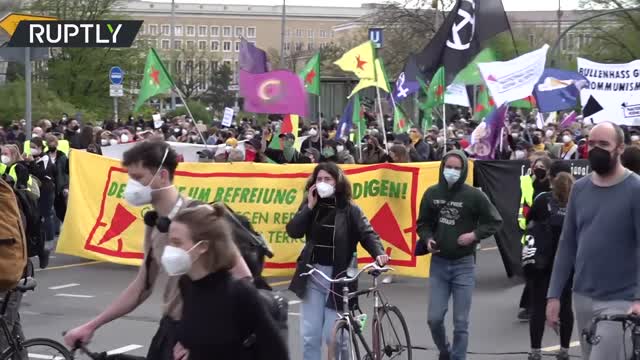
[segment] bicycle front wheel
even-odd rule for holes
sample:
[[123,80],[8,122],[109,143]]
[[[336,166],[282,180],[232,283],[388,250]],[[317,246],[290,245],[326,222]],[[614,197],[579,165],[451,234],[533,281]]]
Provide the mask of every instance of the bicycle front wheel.
[[399,309],[395,306],[387,304],[379,310],[379,339],[381,359],[408,360],[412,360],[412,350],[408,327],[404,318]]
[[331,360],[360,360],[358,344],[354,333],[349,325],[348,320],[343,319],[336,321],[329,345],[328,352],[328,358]]
[[67,350],[65,346],[53,340],[41,338],[25,340],[22,345],[23,349],[19,352],[11,352],[3,359],[8,360],[46,359],[49,360],[73,360],[71,353]]

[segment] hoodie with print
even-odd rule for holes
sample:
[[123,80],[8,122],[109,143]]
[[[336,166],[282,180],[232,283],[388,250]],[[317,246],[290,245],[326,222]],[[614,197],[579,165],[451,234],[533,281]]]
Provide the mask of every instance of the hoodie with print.
[[[475,253],[477,242],[464,246],[458,245],[458,239],[460,235],[471,232],[475,234],[477,241],[490,237],[498,231],[502,224],[502,219],[497,210],[484,193],[473,187],[465,184],[468,172],[468,161],[466,155],[461,151],[454,150],[447,153],[441,162],[440,167],[439,183],[428,188],[423,196],[417,221],[417,231],[420,238],[425,241],[432,239],[436,242],[439,251],[434,255],[449,259],[458,259]],[[450,156],[458,156],[462,161],[463,165],[459,180],[450,187],[443,174],[445,163]]]

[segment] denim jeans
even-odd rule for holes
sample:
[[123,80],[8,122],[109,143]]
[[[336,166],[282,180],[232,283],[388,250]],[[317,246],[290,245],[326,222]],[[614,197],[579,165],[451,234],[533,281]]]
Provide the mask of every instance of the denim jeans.
[[[328,345],[331,341],[331,337],[335,323],[338,318],[338,313],[334,310],[326,307],[330,284],[318,275],[313,275],[308,281],[305,296],[301,304],[301,330],[303,341],[303,360],[321,360],[323,343]],[[332,276],[333,266],[316,265],[313,266],[329,276]]]
[[[430,296],[428,310],[428,324],[431,331],[433,340],[441,354],[450,354],[450,360],[465,360],[468,344],[468,329],[473,290],[475,286],[475,260],[473,255],[456,260],[449,260],[436,256],[431,256],[430,275],[429,281],[430,287]],[[444,321],[448,309],[448,304],[450,296],[453,296],[453,321],[454,329],[452,346],[448,343]]]

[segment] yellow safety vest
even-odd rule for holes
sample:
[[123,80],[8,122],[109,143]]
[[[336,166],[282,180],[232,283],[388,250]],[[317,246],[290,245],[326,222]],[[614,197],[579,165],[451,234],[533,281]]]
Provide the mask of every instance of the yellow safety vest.
[[6,169],[6,165],[2,163],[0,163],[0,175],[3,175]]
[[[15,168],[15,164],[14,164],[9,167],[9,171],[8,175],[17,183],[18,180]],[[30,189],[33,185],[33,180],[31,176],[29,174],[27,185],[28,183],[28,185]]]
[[[24,149],[24,154],[28,155],[32,155],[31,154],[30,140],[26,140],[23,147]],[[46,153],[48,149],[47,145],[45,144],[43,144],[43,153]]]
[[[533,196],[534,192],[533,183],[531,176],[526,175],[520,177],[520,185],[521,195],[520,206],[518,216],[518,224],[521,230],[526,230],[526,225],[525,207],[528,211],[533,204]],[[524,235],[521,240],[524,245]]]
[[68,140],[59,140],[57,149],[61,151],[66,155],[68,156],[69,155],[70,145]]

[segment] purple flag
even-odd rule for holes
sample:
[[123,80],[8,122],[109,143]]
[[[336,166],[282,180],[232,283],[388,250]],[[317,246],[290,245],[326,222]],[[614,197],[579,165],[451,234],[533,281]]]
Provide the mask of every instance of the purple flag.
[[565,117],[561,123],[560,126],[561,129],[567,128],[571,126],[577,119],[577,113],[574,111],[573,111]]
[[248,72],[244,70],[240,70],[239,82],[240,90],[240,94],[244,99],[244,110],[250,112],[272,114],[296,114],[305,117],[307,116],[308,106],[307,94],[301,79],[297,74],[286,70],[279,70],[258,74]]
[[493,110],[485,119],[473,132],[471,136],[471,144],[466,150],[475,155],[474,158],[481,160],[489,160],[494,159],[496,146],[499,142],[502,130],[505,126],[505,120],[508,109],[508,103],[505,103],[499,107]]
[[240,69],[252,73],[263,73],[267,72],[267,56],[265,52],[243,38],[241,41],[239,53],[239,63]]

